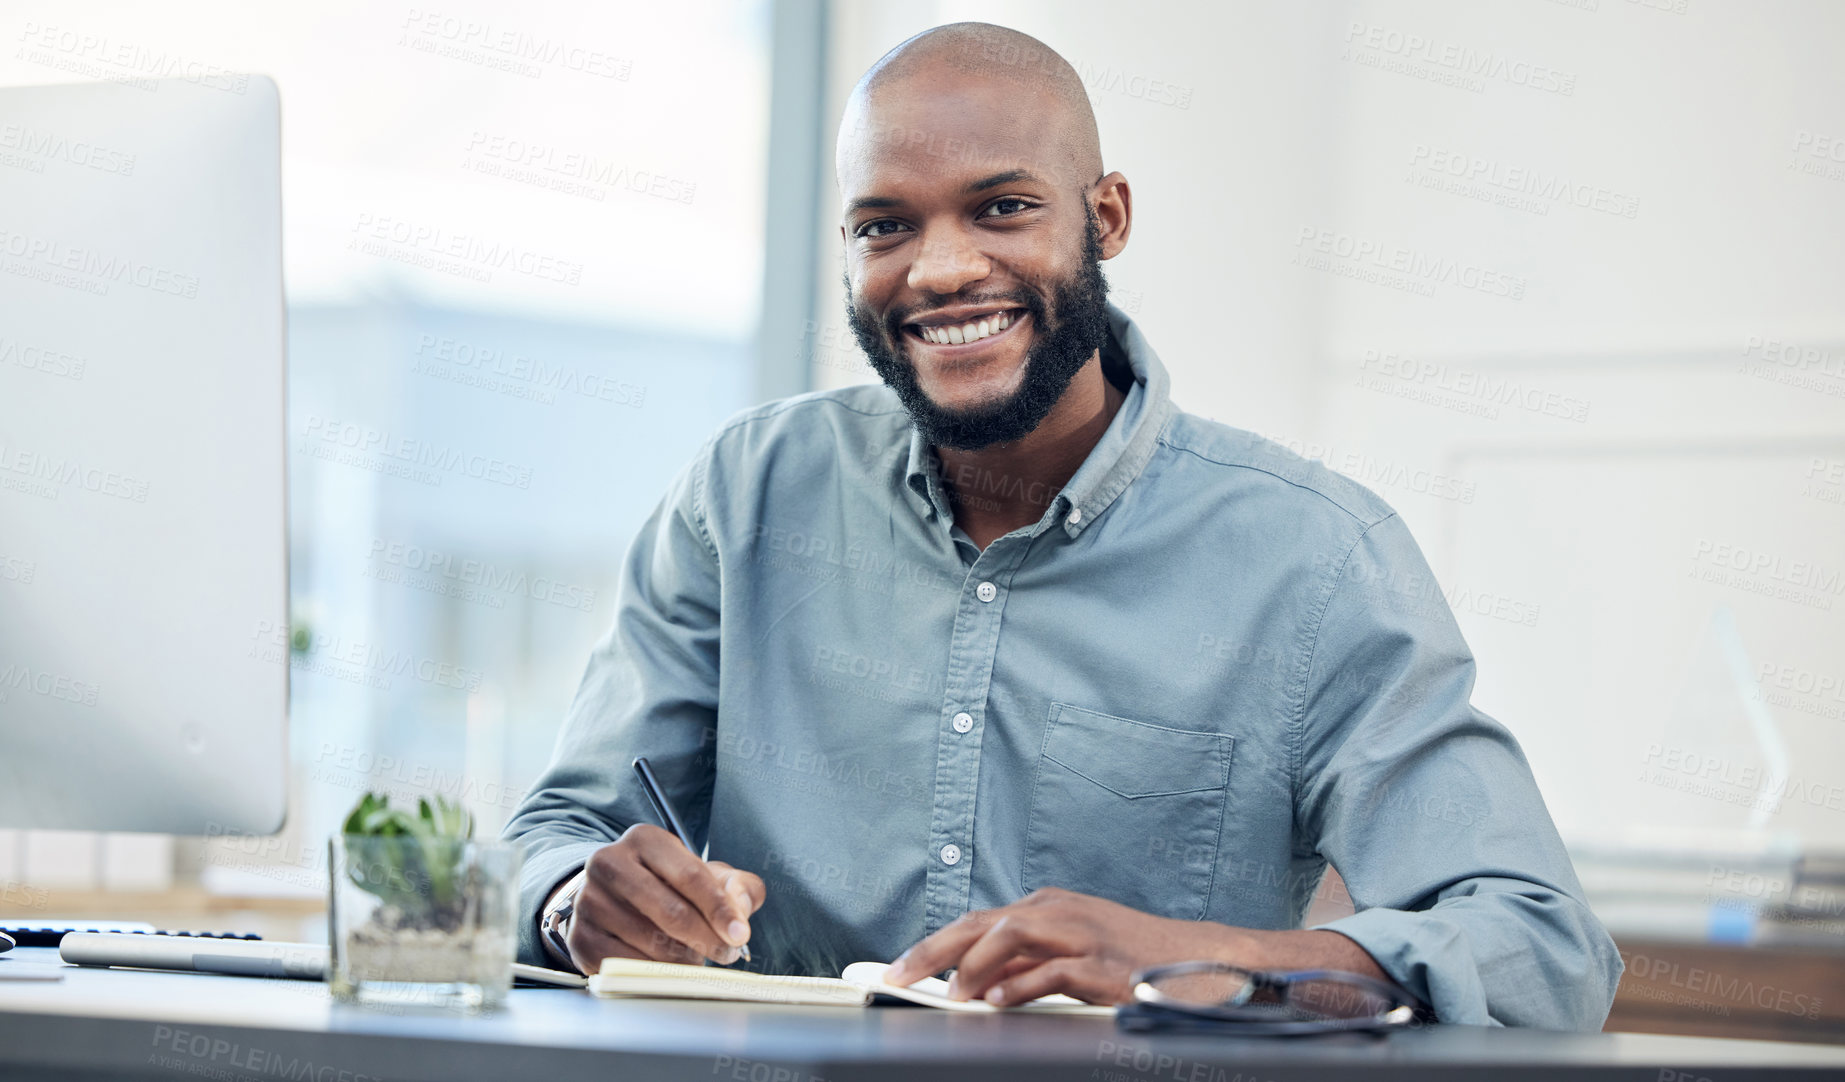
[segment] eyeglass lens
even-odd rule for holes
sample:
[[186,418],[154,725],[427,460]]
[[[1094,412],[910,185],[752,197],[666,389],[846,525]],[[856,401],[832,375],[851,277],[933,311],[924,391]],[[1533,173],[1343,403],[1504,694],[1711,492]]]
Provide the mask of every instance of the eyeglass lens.
[[1151,974],[1150,985],[1175,1003],[1203,1008],[1237,1008],[1253,1014],[1272,1014],[1278,1017],[1309,1019],[1342,1019],[1376,1017],[1397,1005],[1389,999],[1365,986],[1331,976],[1300,981],[1268,982],[1247,971],[1228,969],[1165,975]]

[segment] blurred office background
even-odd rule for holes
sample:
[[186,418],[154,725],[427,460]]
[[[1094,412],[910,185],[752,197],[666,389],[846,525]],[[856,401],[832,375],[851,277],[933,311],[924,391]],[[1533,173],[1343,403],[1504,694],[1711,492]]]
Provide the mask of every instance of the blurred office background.
[[[1630,970],[1611,1026],[1845,1040],[1845,571],[1845,9],[1826,0],[1580,0],[1101,3],[1097,0],[702,0],[675,4],[469,1],[433,9],[344,0],[286,9],[185,0],[160,5],[21,0],[1,19],[0,84],[261,70],[281,85],[291,362],[292,815],[282,836],[210,841],[0,831],[0,912],[172,913],[169,923],[250,925],[291,938],[320,935],[321,841],[364,789],[452,795],[496,828],[545,761],[592,644],[607,628],[618,558],[672,475],[723,417],[768,397],[871,379],[843,321],[832,144],[844,96],[862,70],[910,33],[971,18],[1024,29],[1066,56],[1090,86],[1107,164],[1134,183],[1136,230],[1108,277],[1169,368],[1183,408],[1268,435],[1375,488],[1413,527],[1480,662],[1476,703],[1516,732]],[[406,439],[486,465],[477,470],[405,470],[352,444]],[[436,251],[457,238],[518,248],[527,271],[482,268]],[[361,660],[382,653],[409,662],[394,674]]]

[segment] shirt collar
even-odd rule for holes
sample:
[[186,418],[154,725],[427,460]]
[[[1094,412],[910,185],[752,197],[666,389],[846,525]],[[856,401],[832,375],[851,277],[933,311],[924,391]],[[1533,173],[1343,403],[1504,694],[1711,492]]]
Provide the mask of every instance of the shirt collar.
[[[1132,372],[1134,381],[1111,423],[1071,480],[1053,500],[1044,517],[1032,531],[1033,537],[1059,520],[1068,536],[1074,538],[1096,520],[1143,470],[1172,411],[1167,371],[1132,319],[1111,301],[1106,307],[1110,335]],[[939,462],[912,425],[905,479],[919,514],[939,514],[945,530],[953,521],[953,514],[939,475]]]

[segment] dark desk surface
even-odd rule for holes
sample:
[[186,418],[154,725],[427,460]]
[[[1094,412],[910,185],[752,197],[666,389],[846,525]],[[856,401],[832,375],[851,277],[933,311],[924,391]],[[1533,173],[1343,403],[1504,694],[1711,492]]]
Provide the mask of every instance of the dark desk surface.
[[697,1079],[703,1082],[841,1082],[953,1077],[956,1081],[1066,1079],[1088,1082],[1276,1082],[1305,1079],[1644,1079],[1648,1082],[1714,1082],[1761,1078],[1845,1078],[1845,1048],[1633,1034],[1572,1034],[1451,1026],[1400,1033],[1385,1039],[1356,1036],[1284,1040],[1128,1036],[1105,1018],[964,1015],[918,1008],[814,1008],[673,1001],[599,1000],[574,989],[516,989],[506,1010],[471,1017],[415,1007],[373,1010],[333,1003],[324,984],[200,974],[87,969],[61,966],[53,950],[22,948],[0,957],[0,968],[60,967],[65,977],[57,982],[0,981],[0,1078],[139,1078],[367,1082],[372,1079]]

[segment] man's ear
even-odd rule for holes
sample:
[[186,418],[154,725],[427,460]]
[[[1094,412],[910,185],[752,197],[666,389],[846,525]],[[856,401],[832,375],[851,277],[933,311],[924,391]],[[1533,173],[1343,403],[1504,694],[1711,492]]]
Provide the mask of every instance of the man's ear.
[[1132,214],[1132,199],[1130,187],[1125,177],[1119,171],[1109,173],[1096,182],[1093,206],[1101,232],[1100,240],[1103,259],[1111,259],[1125,249],[1131,232]]

